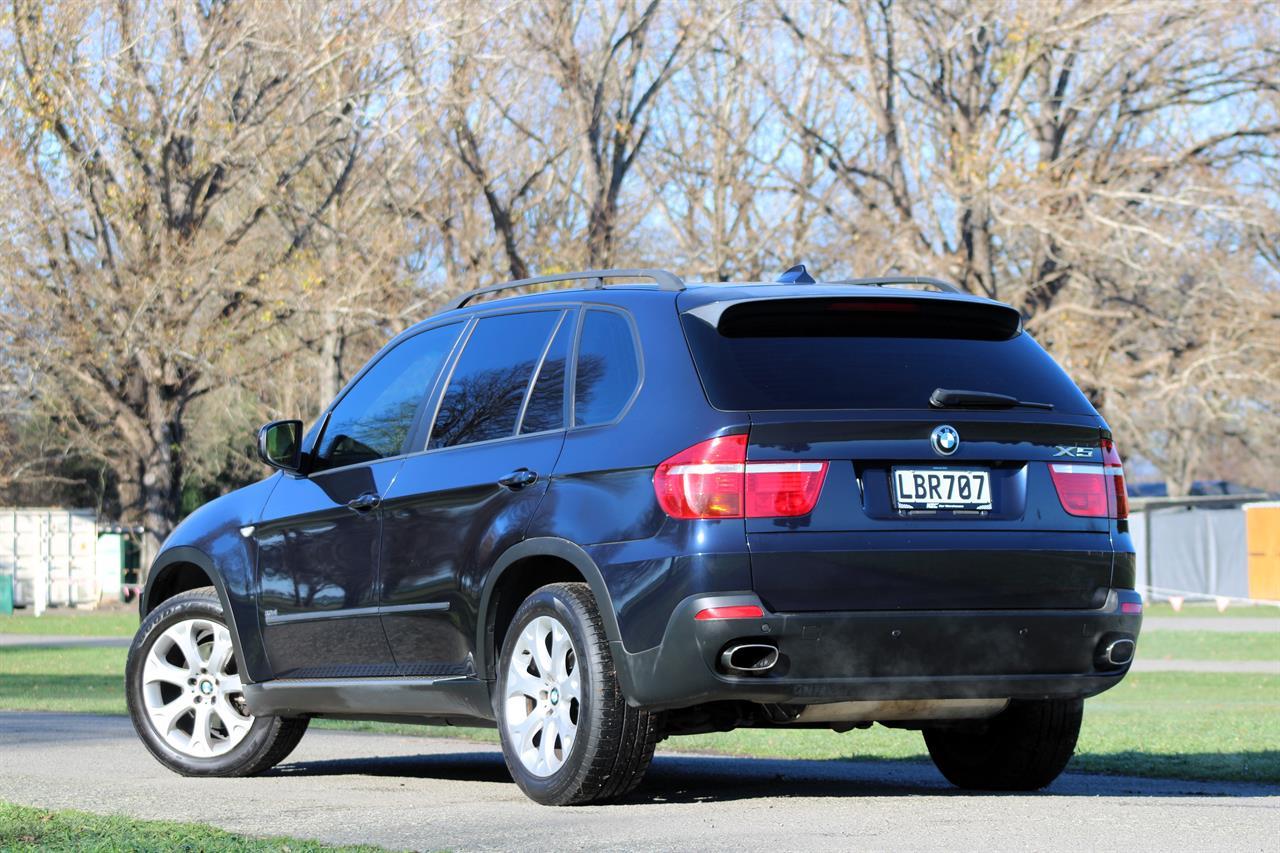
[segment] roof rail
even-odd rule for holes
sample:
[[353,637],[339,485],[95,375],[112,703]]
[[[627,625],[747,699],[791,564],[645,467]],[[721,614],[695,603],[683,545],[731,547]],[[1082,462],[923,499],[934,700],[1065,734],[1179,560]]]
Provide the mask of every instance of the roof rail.
[[944,292],[960,294],[967,293],[963,289],[952,283],[941,279],[923,276],[883,276],[867,278],[832,281],[819,281],[820,284],[871,286],[892,286],[904,284],[911,284],[930,285]]
[[480,288],[464,293],[447,304],[441,311],[453,310],[462,307],[476,297],[509,289],[547,283],[575,281],[593,281],[592,289],[603,289],[605,279],[622,278],[646,278],[655,282],[661,291],[681,291],[686,288],[682,279],[665,269],[640,269],[613,269],[591,270],[533,277]]

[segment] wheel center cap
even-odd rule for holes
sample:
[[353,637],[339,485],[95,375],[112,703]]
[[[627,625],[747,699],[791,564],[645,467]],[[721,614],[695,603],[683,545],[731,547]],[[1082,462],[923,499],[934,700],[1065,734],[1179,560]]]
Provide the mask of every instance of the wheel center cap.
[[552,705],[558,704],[559,696],[559,692],[557,687],[553,687],[549,694],[549,700]]
[[205,695],[211,695],[214,691],[214,686],[212,682],[207,680],[204,680],[200,682],[199,688],[201,693]]

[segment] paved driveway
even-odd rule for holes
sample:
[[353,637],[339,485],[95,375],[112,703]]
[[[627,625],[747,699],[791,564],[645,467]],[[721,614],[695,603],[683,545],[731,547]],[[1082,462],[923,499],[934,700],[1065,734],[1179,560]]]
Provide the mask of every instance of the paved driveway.
[[184,779],[166,772],[144,752],[125,718],[0,712],[0,801],[210,823],[251,834],[288,834],[337,842],[371,842],[394,848],[478,850],[673,849],[759,850],[876,849],[1274,850],[1280,823],[1280,787],[1166,781],[1068,774],[1040,795],[966,795],[951,789],[929,765],[901,762],[835,762],[752,760],[699,756],[659,755],[642,789],[625,804],[552,810],[527,802],[510,781],[496,748],[460,741],[317,730],[310,732],[292,758],[272,775],[251,779]]
[[128,648],[132,642],[130,637],[106,637],[0,633],[0,647],[111,647]]

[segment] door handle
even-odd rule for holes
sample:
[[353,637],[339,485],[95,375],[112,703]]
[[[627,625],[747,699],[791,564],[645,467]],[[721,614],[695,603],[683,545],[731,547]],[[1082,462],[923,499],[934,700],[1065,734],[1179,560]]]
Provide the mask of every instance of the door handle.
[[380,504],[380,497],[375,493],[371,492],[367,492],[347,502],[347,506],[351,509],[361,513],[366,512],[376,507]]
[[536,482],[538,478],[537,473],[527,468],[520,468],[497,480],[499,484],[513,491],[517,491]]

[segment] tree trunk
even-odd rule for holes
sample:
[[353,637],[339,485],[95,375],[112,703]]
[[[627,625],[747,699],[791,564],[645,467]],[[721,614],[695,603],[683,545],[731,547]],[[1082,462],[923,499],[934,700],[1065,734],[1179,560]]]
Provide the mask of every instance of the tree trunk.
[[181,515],[184,465],[183,446],[185,439],[184,417],[187,400],[166,387],[149,384],[145,393],[148,421],[146,439],[142,447],[136,447],[136,463],[130,466],[136,472],[136,481],[122,489],[122,499],[127,494],[130,500],[122,506],[126,522],[142,526],[141,559],[144,578],[164,541],[176,525]]
[[342,364],[345,345],[345,337],[338,316],[333,312],[326,312],[324,319],[326,327],[321,347],[320,388],[321,406],[326,405],[336,397],[345,382]]
[[599,198],[593,204],[589,215],[587,243],[589,267],[604,268],[610,264],[612,256],[614,210],[607,199]]

